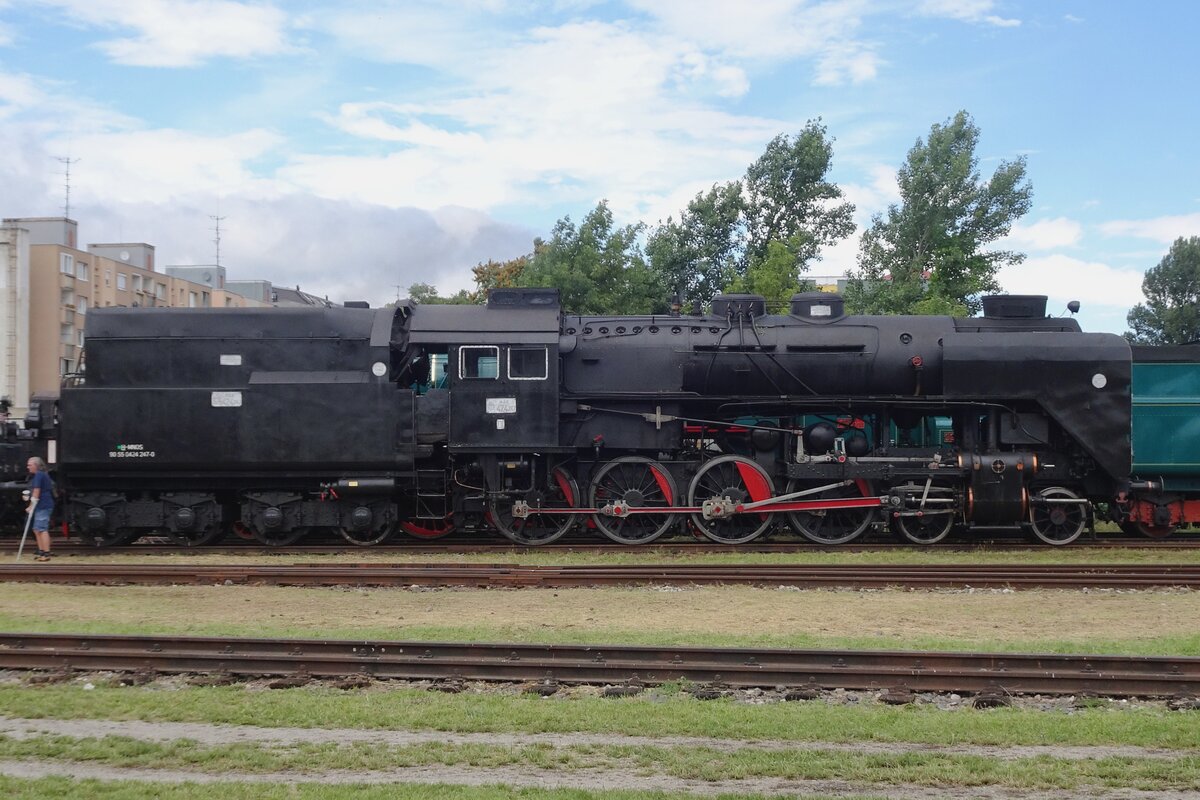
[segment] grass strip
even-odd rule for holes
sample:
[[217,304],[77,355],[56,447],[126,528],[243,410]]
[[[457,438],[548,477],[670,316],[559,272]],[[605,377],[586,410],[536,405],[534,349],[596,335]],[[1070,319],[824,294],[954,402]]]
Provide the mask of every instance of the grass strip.
[[824,702],[745,704],[729,700],[699,701],[671,686],[634,698],[604,699],[596,697],[552,698],[497,693],[444,694],[411,688],[346,692],[320,687],[265,691],[239,686],[190,688],[168,691],[152,688],[59,685],[34,688],[0,686],[0,713],[13,718],[132,720],[233,724],[265,727],[346,728],[369,730],[427,730],[451,732],[582,733],[640,736],[698,736],[734,740],[921,743],[936,745],[1122,745],[1183,750],[1200,749],[1200,730],[1196,712],[1168,712],[1164,708],[1090,709],[1061,713],[1019,708],[945,711],[927,706],[835,705]]
[[[158,782],[80,780],[58,777],[23,779],[0,776],[0,796],[17,797],[27,800],[350,800],[527,800],[677,800],[680,795],[657,792],[621,791],[552,790],[498,786],[475,787],[439,784],[362,784],[320,785],[312,783],[273,785],[227,782],[204,784],[174,784]],[[764,795],[720,794],[714,800],[768,800]],[[881,796],[846,797],[839,794],[838,800],[880,800]],[[794,800],[830,800],[825,795],[802,795]]]
[[1050,640],[1000,640],[981,635],[977,638],[965,635],[955,638],[913,636],[898,640],[876,636],[845,637],[808,634],[773,634],[766,630],[742,635],[651,630],[628,630],[599,626],[587,629],[533,628],[524,625],[402,626],[303,626],[254,621],[245,623],[181,622],[175,624],[159,621],[152,624],[111,620],[49,620],[36,616],[0,611],[0,630],[12,633],[50,633],[188,636],[450,642],[517,642],[535,644],[639,645],[652,647],[695,646],[831,650],[869,650],[873,649],[960,652],[1085,654],[1148,656],[1200,656],[1200,634],[1156,637],[1135,640],[1100,638]]
[[1007,760],[971,755],[925,753],[865,754],[797,749],[772,752],[749,750],[727,752],[704,747],[556,746],[541,743],[511,747],[480,744],[428,743],[394,746],[365,743],[305,743],[283,746],[241,743],[207,747],[187,739],[161,743],[116,736],[99,737],[39,736],[19,740],[0,736],[0,758],[82,762],[116,768],[195,770],[214,774],[283,772],[310,775],[337,770],[373,772],[431,766],[486,768],[517,767],[551,771],[609,770],[713,782],[765,778],[796,781],[839,780],[855,783],[969,787],[1000,786],[1008,788],[1073,790],[1088,786],[1149,790],[1200,790],[1200,756],[1147,760],[1135,758],[1061,759],[1045,756]]

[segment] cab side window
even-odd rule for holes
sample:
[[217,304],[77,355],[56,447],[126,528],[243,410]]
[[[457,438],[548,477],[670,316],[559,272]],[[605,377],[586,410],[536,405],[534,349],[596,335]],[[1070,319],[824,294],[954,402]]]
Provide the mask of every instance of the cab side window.
[[462,346],[459,350],[459,377],[463,379],[499,379],[499,348],[495,346]]
[[545,380],[548,376],[548,360],[547,347],[511,347],[508,352],[508,373],[510,379],[519,380]]

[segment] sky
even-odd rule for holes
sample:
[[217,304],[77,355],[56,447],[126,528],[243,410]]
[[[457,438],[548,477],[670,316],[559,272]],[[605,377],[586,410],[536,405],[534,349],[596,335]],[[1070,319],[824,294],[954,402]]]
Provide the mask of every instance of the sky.
[[62,216],[66,200],[65,159],[70,159],[70,216],[80,222],[80,241],[153,243],[159,265],[215,263],[214,218],[220,218],[220,260],[230,279],[263,279],[340,300],[388,303],[417,281],[435,284],[444,295],[471,286],[472,265],[524,255],[563,216],[578,220],[606,198],[619,224],[663,221],[712,184],[739,178],[776,134],[793,134],[819,116],[835,141],[831,176],[856,206],[856,236],[827,249],[810,274],[839,276],[855,266],[859,232],[898,198],[895,174],[914,142],[964,108],[982,132],[976,153],[984,179],[1003,161],[1025,156],[1034,193],[1032,209],[999,246],[1028,254],[999,276],[1006,292],[1049,294],[1051,314],[1079,299],[1084,329],[1123,332],[1127,310],[1142,299],[1141,280],[1177,237],[1200,235],[1200,105],[1198,96],[1200,3],[1178,0],[1133,3],[1098,0],[628,0],[624,2],[461,0],[426,3],[202,0],[0,0],[0,217]]

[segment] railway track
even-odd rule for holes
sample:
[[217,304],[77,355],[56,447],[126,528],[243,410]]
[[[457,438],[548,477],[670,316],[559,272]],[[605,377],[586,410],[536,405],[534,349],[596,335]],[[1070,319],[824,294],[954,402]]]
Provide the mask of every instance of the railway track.
[[[99,547],[77,540],[55,540],[54,551],[61,555],[226,554],[267,553],[274,555],[320,555],[354,553],[391,554],[472,554],[495,553],[526,554],[554,552],[652,554],[865,552],[907,549],[923,552],[977,552],[991,550],[1045,548],[1019,537],[952,542],[921,546],[898,542],[873,542],[831,546],[823,546],[807,542],[778,542],[756,543],[735,547],[700,541],[657,542],[641,547],[599,542],[594,540],[562,541],[536,547],[529,547],[494,541],[447,541],[436,544],[418,541],[361,547],[339,542],[268,547],[254,541],[218,544],[196,548],[177,545],[165,538],[153,538],[131,545]],[[1177,537],[1165,540],[1111,536],[1079,542],[1075,548],[1186,551],[1200,549],[1200,538]],[[15,553],[18,541],[0,541],[0,551]]]
[[27,670],[129,671],[160,673],[214,673],[241,676],[302,676],[328,678],[361,675],[379,679],[438,680],[537,681],[552,688],[555,684],[655,684],[677,680],[720,687],[796,687],[862,689],[901,687],[914,691],[1014,694],[1093,694],[1115,696],[1195,696],[1200,690],[1200,658],[875,651],[833,651],[727,648],[348,641],[0,633],[0,668]]
[[1200,588],[1200,565],[955,565],[698,565],[532,566],[512,564],[387,564],[341,563],[188,565],[133,563],[65,563],[60,561],[47,564],[0,564],[0,581],[115,585],[242,584],[288,586],[408,586],[510,588],[556,588],[611,585],[739,585],[788,586],[808,588],[878,588],[898,586],[909,588],[1080,588],[1143,589],[1161,587]]

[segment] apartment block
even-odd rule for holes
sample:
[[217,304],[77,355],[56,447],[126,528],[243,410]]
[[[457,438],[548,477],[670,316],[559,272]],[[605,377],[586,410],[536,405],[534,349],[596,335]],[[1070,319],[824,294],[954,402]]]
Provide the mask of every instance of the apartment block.
[[0,225],[0,395],[12,399],[14,418],[24,416],[32,395],[57,394],[62,378],[79,370],[87,312],[102,307],[239,307],[272,305],[225,289],[224,267],[189,267],[160,272],[156,270],[154,245],[139,242],[90,244],[85,251],[78,246],[78,224],[74,219],[60,218],[5,218]]

